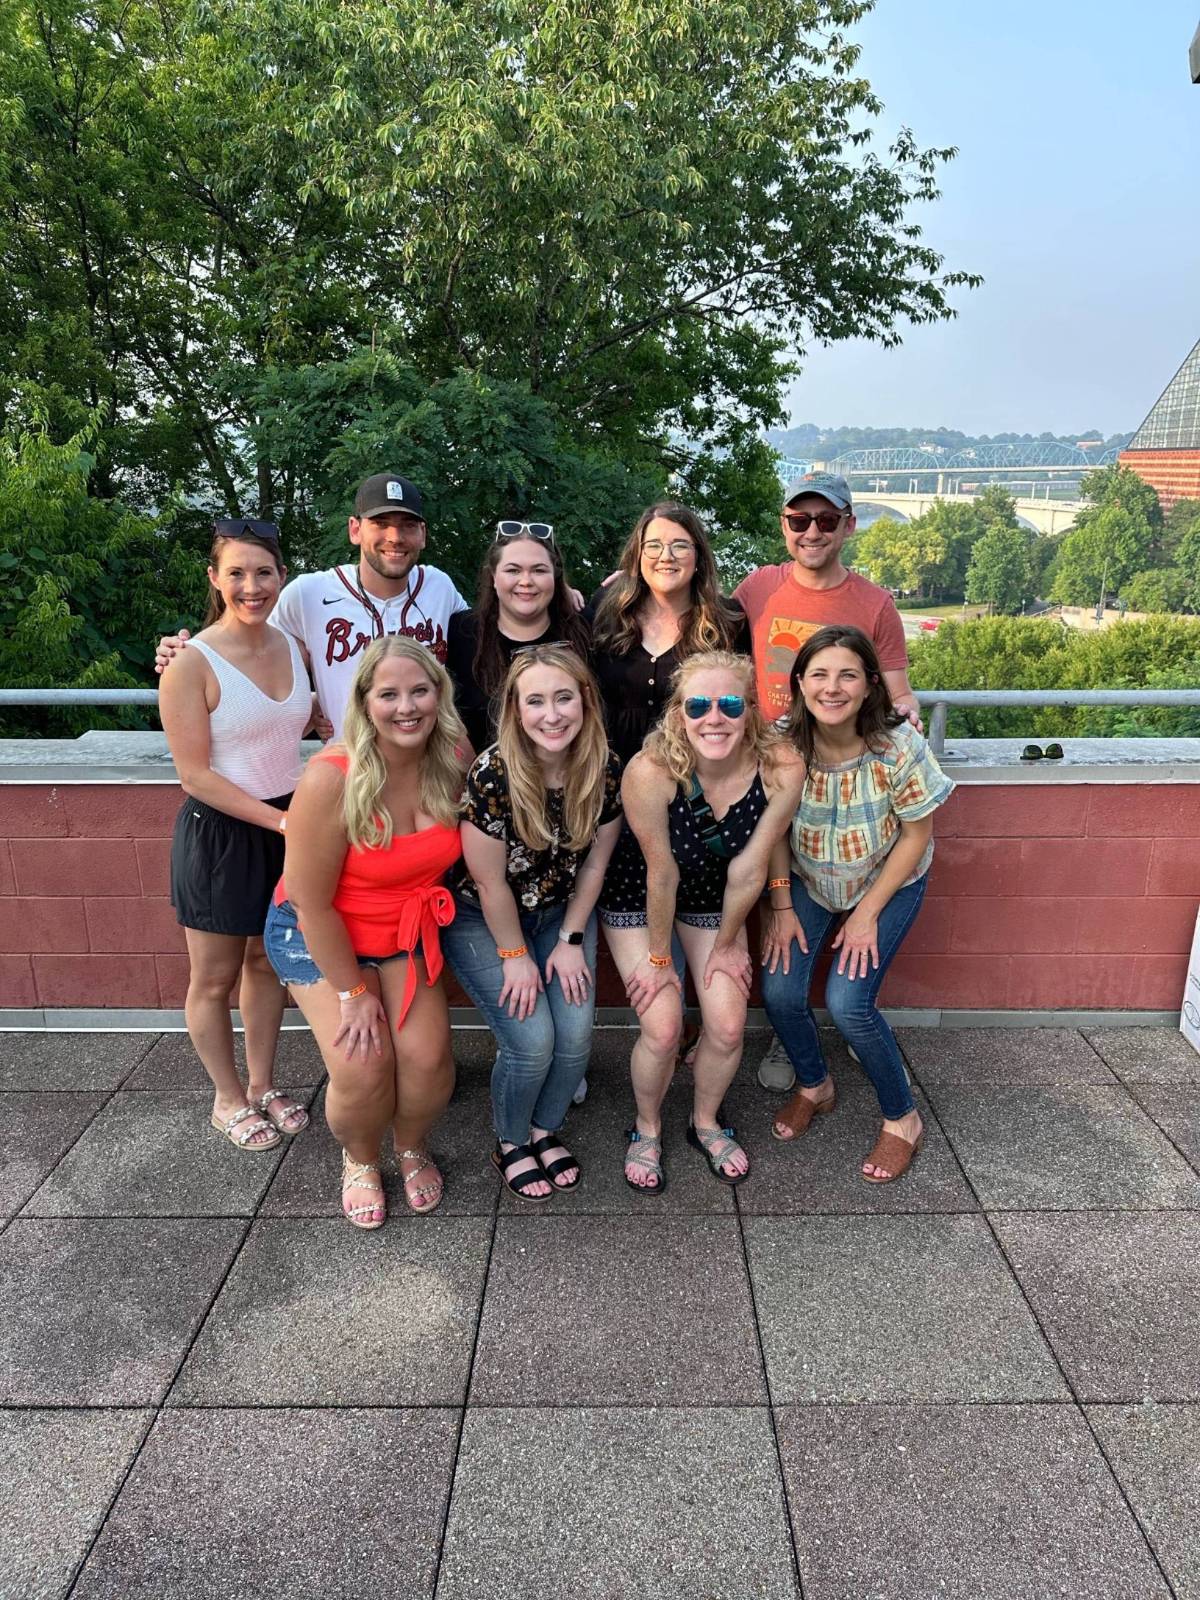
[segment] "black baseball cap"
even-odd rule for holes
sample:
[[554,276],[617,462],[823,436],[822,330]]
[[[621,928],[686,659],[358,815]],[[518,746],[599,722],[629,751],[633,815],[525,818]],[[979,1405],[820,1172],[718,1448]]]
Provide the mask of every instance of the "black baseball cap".
[[377,516],[399,511],[424,519],[421,492],[408,480],[394,473],[385,472],[371,476],[361,484],[355,496],[354,515],[359,518]]

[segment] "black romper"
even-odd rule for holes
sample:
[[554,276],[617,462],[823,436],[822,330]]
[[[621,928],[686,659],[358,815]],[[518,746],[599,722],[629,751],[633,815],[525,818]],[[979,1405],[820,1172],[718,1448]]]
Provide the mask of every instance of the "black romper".
[[[676,903],[676,920],[691,926],[707,929],[719,929],[729,861],[706,847],[687,797],[680,791],[667,808],[671,852],[680,872]],[[756,773],[746,793],[732,805],[717,826],[731,856],[739,854],[746,846],[767,807],[767,798],[760,774]]]

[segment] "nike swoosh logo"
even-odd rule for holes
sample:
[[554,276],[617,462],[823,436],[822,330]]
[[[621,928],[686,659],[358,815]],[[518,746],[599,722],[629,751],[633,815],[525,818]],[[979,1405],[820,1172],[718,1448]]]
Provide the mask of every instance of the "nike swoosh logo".
[[323,598],[322,603],[324,605],[339,604],[341,597],[334,597],[333,599]]

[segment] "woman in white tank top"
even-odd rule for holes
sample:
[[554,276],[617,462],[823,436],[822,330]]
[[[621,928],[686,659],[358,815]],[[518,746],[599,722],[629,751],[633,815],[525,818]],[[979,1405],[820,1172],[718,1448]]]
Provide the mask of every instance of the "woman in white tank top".
[[[313,718],[308,675],[295,642],[267,622],[286,576],[275,525],[241,519],[217,521],[208,571],[212,594],[205,628],[162,674],[160,717],[186,798],[175,823],[171,861],[171,899],[187,939],[190,973],[185,1012],[189,1035],[215,1088],[212,1124],[242,1150],[266,1150],[308,1124],[306,1109],[273,1087],[273,1066],[286,994],[265,957],[261,938],[270,897],[282,871],[286,807],[300,775],[300,740]],[[235,982],[245,1031],[248,1083],[244,1088],[235,1063],[229,996]]]

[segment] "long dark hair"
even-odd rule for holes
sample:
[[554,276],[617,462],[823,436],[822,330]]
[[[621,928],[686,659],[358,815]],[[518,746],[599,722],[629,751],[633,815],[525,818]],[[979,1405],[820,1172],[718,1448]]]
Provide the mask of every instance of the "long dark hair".
[[830,625],[820,629],[808,639],[796,657],[789,678],[792,701],[787,726],[788,735],[810,770],[815,758],[815,726],[800,689],[800,684],[813,658],[822,651],[834,647],[848,648],[860,658],[867,679],[868,693],[856,717],[856,731],[870,749],[878,752],[887,730],[896,727],[906,720],[893,706],[873,642],[864,632],[852,626]]
[[[282,577],[284,569],[280,544],[277,538],[261,535],[249,529],[245,529],[235,535],[215,532],[209,555],[209,565],[215,571],[219,571],[220,554],[224,547],[231,542],[241,542],[256,545],[272,556],[277,569]],[[207,628],[219,619],[226,609],[224,598],[210,580],[208,606],[202,625]]]
[[693,510],[676,502],[664,501],[650,506],[640,515],[618,561],[618,574],[603,593],[595,614],[593,637],[598,646],[623,656],[639,641],[637,614],[649,591],[641,572],[642,545],[647,527],[656,517],[671,521],[691,537],[696,549],[696,567],[691,584],[691,606],[680,622],[679,652],[681,659],[700,651],[727,650],[735,637],[741,616],[721,596],[715,560],[703,522]]
[[510,545],[528,541],[540,546],[552,563],[556,583],[548,610],[548,624],[556,641],[568,645],[586,662],[589,654],[590,640],[588,626],[577,611],[566,581],[561,555],[554,543],[515,538],[490,545],[481,567],[475,611],[477,619],[477,637],[472,669],[476,683],[489,696],[495,695],[503,685],[509,666],[509,656],[502,645],[499,629],[499,602],[494,580],[496,570]]

